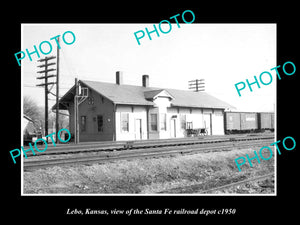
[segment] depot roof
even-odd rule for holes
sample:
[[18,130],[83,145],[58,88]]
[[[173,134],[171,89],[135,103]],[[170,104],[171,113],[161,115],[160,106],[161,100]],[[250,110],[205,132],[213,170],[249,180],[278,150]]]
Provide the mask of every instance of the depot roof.
[[[115,104],[132,105],[154,105],[152,99],[164,91],[164,95],[170,96],[172,106],[181,107],[206,108],[231,109],[236,108],[229,104],[205,92],[195,92],[183,90],[164,88],[147,87],[131,85],[122,84],[120,85],[112,83],[100,82],[96,81],[80,80],[79,82],[82,87],[87,87],[93,90],[111,101]],[[59,109],[67,109],[66,105],[63,103],[74,102],[75,85],[59,100]],[[51,108],[55,109],[56,105]]]

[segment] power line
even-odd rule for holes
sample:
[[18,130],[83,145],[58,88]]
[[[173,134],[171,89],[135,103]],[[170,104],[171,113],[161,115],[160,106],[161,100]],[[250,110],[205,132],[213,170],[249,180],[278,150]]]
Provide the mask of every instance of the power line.
[[[28,84],[24,84],[23,87],[34,88],[40,88],[34,85]],[[70,86],[68,87],[60,87],[60,89],[69,89],[72,87]]]

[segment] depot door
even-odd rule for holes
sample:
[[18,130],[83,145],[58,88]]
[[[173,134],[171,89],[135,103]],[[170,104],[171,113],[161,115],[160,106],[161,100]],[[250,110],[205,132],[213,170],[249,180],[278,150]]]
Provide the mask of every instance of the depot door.
[[170,127],[171,137],[172,138],[176,138],[176,119],[171,119]]
[[142,120],[140,119],[135,119],[135,139],[137,140],[141,140],[142,138]]
[[223,114],[219,112],[215,112],[212,116],[212,135],[224,135],[224,119]]
[[203,124],[205,129],[206,127],[208,134],[208,135],[212,135],[211,130],[212,132],[211,126],[212,122],[211,124],[211,114],[203,114]]

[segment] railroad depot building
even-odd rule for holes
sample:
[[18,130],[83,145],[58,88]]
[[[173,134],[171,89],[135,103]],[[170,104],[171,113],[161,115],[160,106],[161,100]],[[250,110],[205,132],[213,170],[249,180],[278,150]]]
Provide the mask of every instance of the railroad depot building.
[[[206,128],[208,131],[208,135],[224,135],[224,110],[232,107],[232,106],[204,92],[194,92],[190,91],[149,87],[149,75],[142,75],[142,86],[136,86],[123,84],[122,72],[117,71],[116,74],[116,83],[107,83],[95,81],[79,80],[78,82],[81,93],[86,92],[78,107],[79,135],[79,141],[109,141],[132,140],[150,139],[177,138],[186,136],[186,129]],[[59,109],[69,111],[69,131],[74,135],[74,98],[76,89],[75,85],[59,100]],[[55,109],[55,105],[51,108]]]

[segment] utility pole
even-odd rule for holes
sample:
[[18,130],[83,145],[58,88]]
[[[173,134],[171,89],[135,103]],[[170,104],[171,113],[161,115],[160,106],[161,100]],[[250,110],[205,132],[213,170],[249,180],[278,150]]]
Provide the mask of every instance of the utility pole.
[[[45,88],[45,136],[49,135],[48,134],[48,93],[49,93],[48,89],[48,85],[51,85],[57,83],[55,82],[48,82],[48,78],[57,76],[55,75],[48,75],[48,72],[54,71],[56,69],[48,69],[49,66],[57,64],[55,63],[48,63],[49,60],[56,58],[55,56],[49,56],[51,57],[46,57],[43,59],[38,60],[38,62],[42,62],[46,63],[38,66],[40,68],[45,67],[45,69],[41,71],[36,72],[39,73],[43,73],[46,75],[39,77],[36,78],[39,79],[44,79],[45,81],[45,83],[39,84],[35,86],[44,86]],[[48,141],[48,136],[47,138],[47,143]]]
[[[56,128],[56,133],[58,133],[59,129],[59,46],[58,48],[59,44],[59,36],[57,40],[58,41],[57,48],[57,65],[56,63],[57,67],[56,80],[56,123],[55,130]],[[58,138],[56,138],[56,143],[59,143]]]
[[[75,78],[75,86],[74,105],[74,134],[75,132],[74,139],[74,143],[77,144],[79,143],[79,135],[80,137],[79,130],[80,126],[79,125],[79,105],[83,102],[88,98],[88,88],[86,87],[79,86],[79,83],[77,78]],[[80,89],[80,94],[79,91],[79,87]]]
[[79,143],[79,130],[78,126],[79,128],[78,121],[78,98],[79,92],[78,81],[76,77],[75,80],[75,88],[74,105],[74,134],[75,132],[74,137],[74,143],[77,144]]
[[191,89],[195,91],[195,92],[204,91],[205,91],[205,80],[203,79],[195,79],[197,80],[193,80],[189,81],[189,89]]

